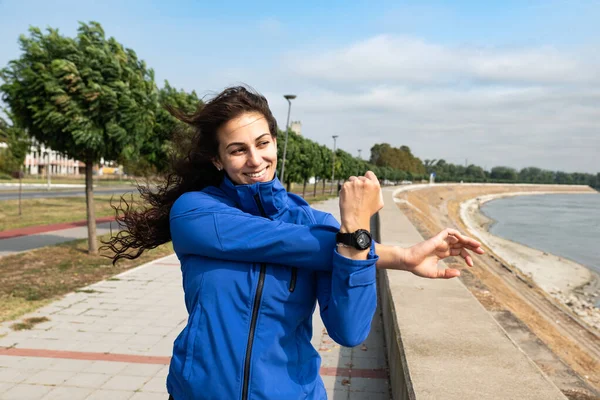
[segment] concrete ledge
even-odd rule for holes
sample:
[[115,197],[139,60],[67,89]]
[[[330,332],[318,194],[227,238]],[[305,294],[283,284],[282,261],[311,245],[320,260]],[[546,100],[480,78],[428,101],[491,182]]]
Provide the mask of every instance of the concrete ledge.
[[[382,271],[379,275],[379,285],[393,398],[397,400],[414,399],[474,400],[487,399],[567,399],[543,373],[515,344],[501,327],[459,280],[426,280],[402,271]],[[385,243],[408,247],[422,240],[421,235],[398,208],[393,200],[393,190],[384,190],[385,207],[379,212],[379,239]]]

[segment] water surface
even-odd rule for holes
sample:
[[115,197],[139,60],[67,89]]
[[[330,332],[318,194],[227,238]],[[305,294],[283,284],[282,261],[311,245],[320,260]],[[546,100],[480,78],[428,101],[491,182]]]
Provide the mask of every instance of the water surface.
[[496,221],[491,227],[490,232],[495,235],[544,251],[573,260],[595,271],[600,273],[600,192],[589,194],[559,194],[519,196],[494,200],[484,204],[481,209],[486,215]]

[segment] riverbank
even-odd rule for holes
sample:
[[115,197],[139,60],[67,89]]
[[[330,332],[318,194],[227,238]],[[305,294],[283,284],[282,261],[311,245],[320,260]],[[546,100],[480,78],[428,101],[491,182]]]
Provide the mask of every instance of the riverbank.
[[[501,198],[523,195],[532,195],[532,192],[513,192],[480,196],[462,203],[460,207],[460,217],[471,235],[477,238],[494,252],[497,256],[532,280],[542,289],[580,318],[590,327],[600,332],[600,309],[594,306],[600,296],[600,277],[594,272],[582,265],[557,255],[531,248],[522,244],[490,234],[489,229],[493,221],[481,212],[481,206],[487,202]],[[534,195],[542,195],[556,192],[539,192]]]
[[[446,263],[449,267],[462,269],[460,279],[463,283],[505,330],[510,337],[557,385],[569,399],[591,399],[600,397],[600,344],[598,333],[584,324],[579,317],[558,303],[555,298],[549,295],[531,278],[495,254],[491,247],[484,245],[487,254],[473,256],[475,267],[466,268],[463,260],[457,257],[448,259]],[[472,184],[436,184],[432,185],[408,185],[395,193],[396,204],[425,238],[431,237],[444,228],[451,227],[467,233],[468,229],[460,216],[461,203],[483,196],[526,192],[532,194],[544,192],[561,193],[597,193],[587,186]],[[484,225],[491,221],[481,221]],[[584,392],[587,397],[581,397]]]

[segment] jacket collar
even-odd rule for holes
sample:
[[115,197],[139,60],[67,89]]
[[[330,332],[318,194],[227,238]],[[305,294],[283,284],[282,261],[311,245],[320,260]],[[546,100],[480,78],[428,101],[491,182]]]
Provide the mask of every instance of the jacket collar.
[[260,182],[248,185],[235,185],[225,173],[220,188],[228,197],[235,201],[242,211],[255,215],[263,215],[257,203],[259,200],[267,217],[272,218],[276,217],[288,208],[288,197],[285,189],[277,177],[268,182]]

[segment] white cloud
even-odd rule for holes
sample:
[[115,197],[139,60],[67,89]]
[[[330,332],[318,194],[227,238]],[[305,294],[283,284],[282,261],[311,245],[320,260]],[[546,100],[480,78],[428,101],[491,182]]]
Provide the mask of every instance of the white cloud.
[[380,35],[325,54],[314,54],[308,53],[290,56],[286,60],[287,67],[299,75],[314,79],[342,82],[370,82],[431,84],[454,83],[466,80],[471,82],[480,80],[503,83],[528,83],[535,82],[546,83],[585,82],[591,80],[598,82],[600,77],[597,71],[600,64],[596,63],[591,65],[573,55],[564,54],[551,47],[545,47],[534,49],[504,49],[469,47],[446,47],[426,42],[417,38],[398,36]]
[[387,142],[395,146],[409,145],[417,156],[424,158],[445,158],[449,161],[462,163],[466,159],[482,166],[509,165],[519,168],[532,165],[552,169],[593,172],[600,171],[600,134],[597,122],[600,118],[600,63],[586,52],[566,52],[550,47],[512,49],[508,48],[449,47],[409,37],[384,35],[370,38],[342,48],[325,52],[314,50],[296,52],[284,56],[281,69],[298,88],[291,119],[302,119],[305,136],[329,145],[331,132],[340,134],[339,145],[356,155],[359,148],[363,150],[363,158],[374,143]]

